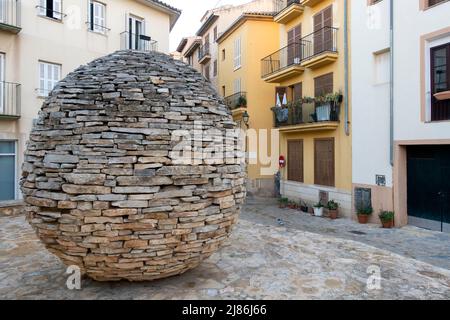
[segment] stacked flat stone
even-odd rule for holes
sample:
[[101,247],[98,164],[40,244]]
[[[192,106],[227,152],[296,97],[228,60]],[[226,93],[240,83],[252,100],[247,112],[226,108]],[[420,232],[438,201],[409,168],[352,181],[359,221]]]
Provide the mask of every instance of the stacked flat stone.
[[[152,280],[180,274],[194,267],[217,250],[229,234],[238,217],[245,195],[245,166],[230,159],[239,155],[238,135],[224,134],[236,126],[229,111],[208,81],[192,68],[163,54],[131,51],[119,51],[79,68],[60,81],[44,103],[31,132],[25,155],[21,187],[25,200],[28,220],[48,249],[66,264],[79,266],[82,272],[95,280],[110,281],[125,279],[132,281]],[[199,120],[204,129],[213,128],[223,134],[224,149],[235,155],[212,164],[198,156],[196,163],[180,164],[174,147],[179,144],[173,138],[174,130],[193,130]],[[204,147],[212,141],[202,141],[200,145]]]

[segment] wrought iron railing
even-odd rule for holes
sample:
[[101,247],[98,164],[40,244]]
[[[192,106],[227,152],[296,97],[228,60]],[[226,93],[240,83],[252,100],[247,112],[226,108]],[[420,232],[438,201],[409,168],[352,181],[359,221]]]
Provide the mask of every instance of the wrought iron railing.
[[16,117],[20,116],[20,109],[21,105],[20,100],[21,95],[20,91],[21,87],[20,84],[7,82],[0,82],[0,117],[4,117],[11,116]]
[[61,20],[66,17],[67,17],[67,14],[63,14],[65,13],[59,11],[53,10],[45,6],[36,5],[36,9],[38,9],[38,15],[40,16],[49,18],[57,20]]
[[91,21],[87,21],[86,24],[88,28],[89,31],[91,31],[105,34],[106,33],[110,31],[111,31],[111,29],[103,25],[96,24]]
[[274,115],[274,123],[277,128],[285,126],[332,121],[339,121],[339,114],[340,110],[339,103],[332,102],[324,103],[310,102],[312,103],[303,103],[300,101],[295,101],[283,106],[277,106],[272,108]]
[[0,0],[0,24],[2,24],[15,27],[20,28],[21,24],[21,4],[20,0]]
[[302,38],[303,46],[302,45],[303,52],[302,54],[304,59],[308,59],[325,52],[337,52],[337,41],[338,29],[333,27],[326,26]]
[[151,39],[151,37],[145,35],[132,33],[126,31],[120,34],[121,42],[121,50],[132,50],[145,51],[149,52],[150,51],[158,51],[158,42]]
[[246,108],[247,106],[246,92],[241,92],[225,97],[224,100],[225,104],[232,110],[234,110],[240,108]]
[[275,11],[277,14],[282,11],[286,8],[295,3],[300,4],[300,0],[276,0],[275,3]]
[[261,74],[263,78],[280,71],[293,65],[300,65],[302,62],[322,53],[327,52],[337,52],[337,35],[338,29],[331,27],[325,27],[308,35],[300,39],[298,42],[292,43],[266,57],[261,60],[261,67],[262,69]]
[[199,48],[198,56],[198,60],[202,60],[205,56],[210,55],[210,47],[209,43],[206,43]]
[[295,42],[262,59],[262,77],[265,77],[271,74],[279,71],[292,65],[300,64],[302,60],[302,51],[303,44],[300,42]]

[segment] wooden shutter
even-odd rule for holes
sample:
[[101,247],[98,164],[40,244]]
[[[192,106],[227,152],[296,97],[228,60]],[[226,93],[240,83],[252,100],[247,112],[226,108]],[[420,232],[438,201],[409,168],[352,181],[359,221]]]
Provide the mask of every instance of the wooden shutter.
[[333,43],[332,38],[333,38],[332,34],[332,30],[329,28],[324,29],[324,27],[332,27],[333,15],[332,6],[330,6],[316,14],[313,18],[314,32],[314,54],[317,54],[327,50],[331,50]]
[[301,99],[303,94],[302,93],[302,83],[298,83],[293,86],[293,101],[295,101]]
[[287,159],[288,175],[288,180],[293,181],[300,182],[304,182],[303,165],[303,140],[288,140],[288,155]]
[[52,17],[56,19],[61,20],[62,18],[62,4],[61,0],[53,0],[53,15]]
[[335,187],[335,176],[334,145],[334,138],[326,138],[324,139],[314,139],[315,146],[314,151],[314,183],[317,185],[328,186]]
[[205,67],[205,78],[208,80],[210,80],[210,67],[209,65]]
[[294,63],[300,63],[299,59],[297,58],[300,58],[300,45],[299,45],[301,37],[301,25],[297,25],[297,26],[289,30],[287,34],[288,44],[288,65],[290,65]]
[[319,97],[330,93],[333,93],[334,88],[333,87],[333,73],[329,73],[322,76],[320,76],[316,78],[314,78],[315,92],[315,97]]

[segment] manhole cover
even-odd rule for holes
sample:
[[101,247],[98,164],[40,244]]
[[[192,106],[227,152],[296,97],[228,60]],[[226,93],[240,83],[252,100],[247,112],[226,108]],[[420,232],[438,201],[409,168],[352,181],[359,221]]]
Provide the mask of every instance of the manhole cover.
[[366,235],[366,233],[359,231],[350,231],[348,232],[356,235]]

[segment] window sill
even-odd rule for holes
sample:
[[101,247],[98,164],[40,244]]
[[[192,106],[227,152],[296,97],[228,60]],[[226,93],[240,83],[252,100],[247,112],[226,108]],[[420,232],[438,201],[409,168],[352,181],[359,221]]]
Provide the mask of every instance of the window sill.
[[51,21],[63,24],[63,20],[62,18],[60,19],[48,17],[49,16],[38,15],[38,17]]
[[87,30],[88,32],[93,34],[105,37],[108,37],[108,34],[105,32],[96,31],[88,29]]

